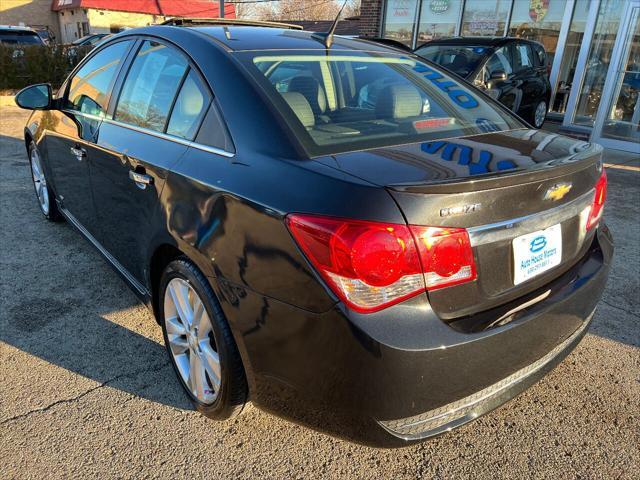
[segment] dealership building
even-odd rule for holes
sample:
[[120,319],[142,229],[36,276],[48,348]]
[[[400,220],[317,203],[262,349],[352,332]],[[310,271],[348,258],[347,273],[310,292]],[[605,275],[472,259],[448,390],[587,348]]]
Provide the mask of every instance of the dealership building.
[[549,118],[561,122],[563,131],[585,136],[607,147],[640,153],[640,0],[362,0],[360,22],[361,35],[378,36],[397,40],[413,48],[431,40],[444,37],[509,36],[533,40],[542,44],[548,54],[552,91]]

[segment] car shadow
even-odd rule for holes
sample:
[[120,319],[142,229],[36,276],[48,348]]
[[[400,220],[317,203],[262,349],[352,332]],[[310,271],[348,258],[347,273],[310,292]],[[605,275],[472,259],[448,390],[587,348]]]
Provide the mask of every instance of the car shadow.
[[128,319],[149,316],[139,312],[145,308],[137,305],[111,312],[104,316],[94,312],[88,312],[84,302],[60,301],[44,295],[37,299],[27,299],[4,310],[0,331],[0,341],[51,364],[95,381],[99,383],[157,403],[180,409],[193,409],[190,402],[177,381],[171,364],[163,345],[114,322],[108,317],[124,317]]
[[[51,364],[108,386],[154,402],[181,409],[192,409],[192,405],[178,381],[163,345],[161,330],[150,312],[139,301],[102,257],[69,223],[50,223],[40,213],[31,183],[30,172],[23,139],[16,136],[0,135],[0,344],[4,343]],[[38,389],[38,385],[32,385],[32,393]]]

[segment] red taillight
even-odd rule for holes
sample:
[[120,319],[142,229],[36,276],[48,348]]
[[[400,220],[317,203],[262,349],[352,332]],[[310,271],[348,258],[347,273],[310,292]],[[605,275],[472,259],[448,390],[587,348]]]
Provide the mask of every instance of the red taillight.
[[476,271],[472,248],[467,231],[461,228],[445,228],[410,226],[411,230],[416,240],[424,273],[427,291],[471,281],[476,279]]
[[439,288],[475,279],[475,266],[468,236],[464,229],[452,229],[412,226],[322,217],[313,215],[288,215],[287,224],[297,243],[334,292],[354,310],[365,313],[377,311],[429,289]]
[[597,225],[602,216],[607,190],[607,180],[606,173],[603,168],[603,172],[596,185],[594,199],[586,226],[586,229],[589,230]]

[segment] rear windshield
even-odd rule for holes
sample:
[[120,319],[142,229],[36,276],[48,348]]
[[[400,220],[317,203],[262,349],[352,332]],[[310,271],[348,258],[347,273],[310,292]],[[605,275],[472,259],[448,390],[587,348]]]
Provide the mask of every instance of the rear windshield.
[[478,94],[473,88],[447,74],[437,67],[408,56],[357,52],[340,53],[274,52],[238,52],[244,64],[262,86],[309,154],[313,156],[451,137],[522,128],[522,124],[507,112]]
[[4,30],[0,30],[0,44],[24,44],[22,45],[33,44],[42,45],[42,41],[40,37],[34,32],[24,31]]
[[426,45],[414,51],[416,54],[426,59],[438,64],[464,78],[465,78],[475,71],[485,57],[489,49],[483,46],[462,46],[440,45]]

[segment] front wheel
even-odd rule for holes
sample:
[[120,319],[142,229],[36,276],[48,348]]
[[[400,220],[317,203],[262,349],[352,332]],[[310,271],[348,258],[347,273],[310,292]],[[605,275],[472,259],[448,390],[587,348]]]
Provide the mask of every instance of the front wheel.
[[536,106],[533,112],[532,123],[536,129],[541,128],[546,118],[547,112],[547,105],[545,101],[540,101]]
[[35,142],[31,141],[28,148],[28,151],[33,184],[40,209],[44,216],[51,221],[60,221],[62,217],[58,210],[53,192],[48,182],[42,162],[41,157]]
[[247,399],[247,384],[241,360],[230,329],[219,304],[207,280],[194,264],[184,257],[170,263],[163,273],[160,284],[159,313],[166,347],[179,380],[198,411],[211,418],[223,419],[239,414]]

